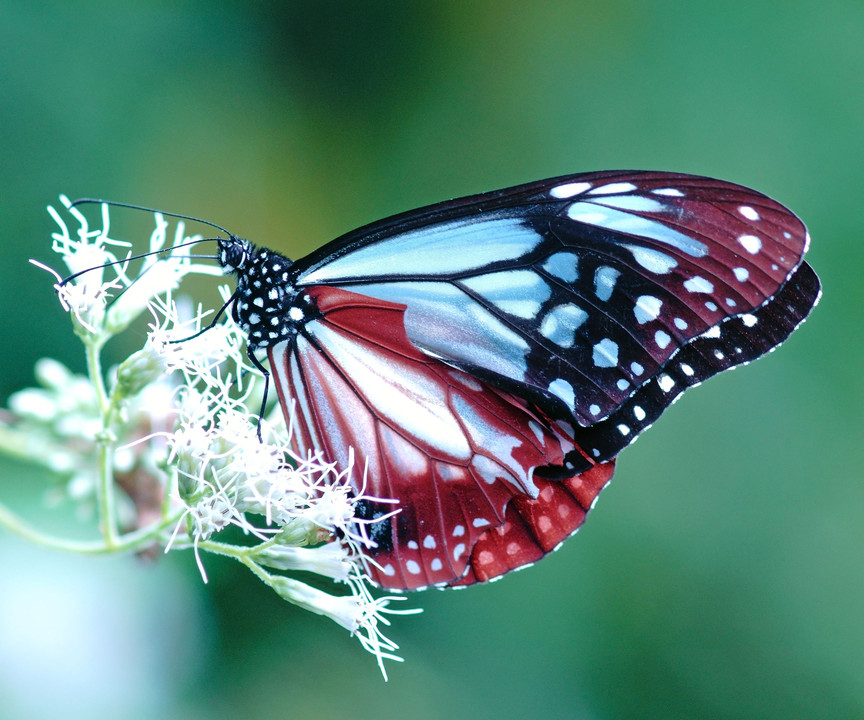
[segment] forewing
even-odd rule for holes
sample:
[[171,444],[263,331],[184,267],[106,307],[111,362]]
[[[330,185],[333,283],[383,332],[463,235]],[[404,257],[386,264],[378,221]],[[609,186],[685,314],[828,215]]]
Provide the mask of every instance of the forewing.
[[[732,318],[747,316],[771,302],[802,262],[808,241],[805,227],[794,214],[766,196],[735,184],[699,177],[667,173],[611,172],[568,176],[443,203],[375,223],[335,241],[294,266],[296,283],[332,285],[405,306],[404,326],[414,347],[530,400],[551,415],[570,418],[577,426],[589,427],[608,419],[644,386],[659,377],[677,352]],[[818,283],[811,293],[799,294],[787,314],[796,326],[809,312],[818,297]],[[766,351],[764,343],[744,344],[733,362],[712,365],[713,373],[754,358]]]

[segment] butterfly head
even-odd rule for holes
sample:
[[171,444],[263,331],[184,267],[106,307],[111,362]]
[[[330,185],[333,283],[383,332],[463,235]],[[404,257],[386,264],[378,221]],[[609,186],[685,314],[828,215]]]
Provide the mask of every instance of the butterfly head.
[[246,270],[251,259],[255,253],[255,247],[249,242],[232,235],[228,238],[220,238],[218,241],[218,262],[226,271],[234,273],[241,273]]

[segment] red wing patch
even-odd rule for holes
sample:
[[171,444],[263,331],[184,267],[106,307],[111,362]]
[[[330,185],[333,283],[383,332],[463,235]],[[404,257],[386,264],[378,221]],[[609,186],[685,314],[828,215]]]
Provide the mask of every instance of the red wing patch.
[[538,480],[539,497],[515,496],[506,510],[505,522],[479,538],[473,549],[468,572],[454,587],[492,580],[511,570],[532,564],[554,550],[581,526],[599,493],[609,481],[614,471],[614,461],[597,465],[582,474],[560,481]]
[[[417,589],[432,585],[466,584],[490,579],[542,556],[579,527],[593,499],[612,474],[611,462],[560,483],[534,476],[535,468],[561,466],[566,453],[575,449],[572,440],[555,424],[521,400],[422,353],[409,342],[404,329],[404,306],[333,288],[318,286],[307,290],[320,314],[307,322],[293,343],[284,342],[269,349],[271,368],[287,418],[292,397],[296,402],[294,438],[300,452],[315,449],[345,467],[352,447],[355,455],[355,488],[369,496],[397,500],[396,505],[367,503],[361,509],[369,520],[399,508],[398,514],[370,526],[377,547],[368,551],[375,564],[368,567],[374,582],[390,589]],[[366,467],[366,487],[359,488]],[[520,552],[507,554],[518,543]]]

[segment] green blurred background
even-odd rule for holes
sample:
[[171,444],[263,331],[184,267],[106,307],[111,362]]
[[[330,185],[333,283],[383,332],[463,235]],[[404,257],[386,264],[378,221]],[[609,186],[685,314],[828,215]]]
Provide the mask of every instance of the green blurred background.
[[[3,230],[2,396],[31,383],[33,362],[46,354],[81,369],[80,351],[42,273],[26,265],[28,256],[46,258],[51,221],[43,208],[61,193],[127,200],[206,217],[295,257],[360,224],[422,204],[558,174],[606,168],[672,169],[716,176],[756,187],[792,207],[806,220],[814,239],[810,260],[822,277],[826,295],[812,318],[780,352],[695,390],[619,460],[619,471],[578,538],[535,567],[490,586],[411,596],[424,615],[397,619],[392,632],[406,658],[383,684],[373,661],[339,627],[284,604],[240,567],[209,558],[210,586],[203,586],[188,553],[148,565],[128,559],[80,559],[36,549],[0,532],[0,715],[4,718],[209,718],[260,717],[453,718],[864,718],[864,485],[862,474],[864,359],[861,198],[864,187],[864,6],[860,1],[570,2],[409,2],[310,0],[295,2],[3,2],[0,6],[0,208]],[[37,472],[5,462],[0,467],[0,496],[25,509],[45,484]]]

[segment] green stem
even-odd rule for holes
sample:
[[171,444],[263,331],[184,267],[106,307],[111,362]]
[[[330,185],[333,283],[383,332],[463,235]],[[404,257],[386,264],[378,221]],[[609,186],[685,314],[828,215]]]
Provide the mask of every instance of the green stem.
[[250,557],[252,551],[259,550],[261,546],[248,547],[246,546],[238,546],[209,540],[198,542],[198,549],[205,550],[220,555],[233,558],[246,566],[261,580],[269,587],[273,587],[273,576]]
[[109,400],[101,368],[101,349],[105,342],[97,337],[91,337],[85,343],[88,373],[95,390],[100,410],[103,416],[108,412]]
[[100,523],[105,545],[109,548],[116,548],[120,542],[116,510],[115,490],[113,474],[114,438],[111,428],[113,412],[113,406],[108,396],[102,372],[100,351],[104,341],[99,338],[93,338],[85,343],[88,372],[96,394],[102,418],[102,435],[99,439],[99,475],[97,490]]
[[73,541],[52,536],[38,530],[26,522],[0,502],[0,525],[21,537],[42,546],[74,553],[95,555],[117,552],[133,552],[144,549],[159,538],[164,531],[180,520],[180,514],[126,534],[118,538],[110,545],[105,541]]

